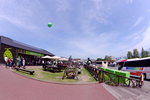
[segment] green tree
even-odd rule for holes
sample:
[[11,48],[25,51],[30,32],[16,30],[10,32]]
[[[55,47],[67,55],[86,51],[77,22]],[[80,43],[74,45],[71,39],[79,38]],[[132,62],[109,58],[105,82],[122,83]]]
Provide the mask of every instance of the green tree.
[[113,57],[109,56],[106,55],[104,59],[107,60],[112,60],[112,58]]
[[147,51],[145,51],[145,57],[149,57],[149,52]]
[[133,58],[139,58],[139,53],[137,49],[133,49]]
[[149,52],[144,50],[142,47],[141,57],[143,57],[141,58],[148,57],[149,56]]
[[101,58],[97,58],[97,61],[101,60],[105,60]]
[[128,51],[127,56],[128,59],[131,59],[132,57],[133,56],[131,51]]
[[142,58],[145,57],[145,51],[142,47],[141,56]]

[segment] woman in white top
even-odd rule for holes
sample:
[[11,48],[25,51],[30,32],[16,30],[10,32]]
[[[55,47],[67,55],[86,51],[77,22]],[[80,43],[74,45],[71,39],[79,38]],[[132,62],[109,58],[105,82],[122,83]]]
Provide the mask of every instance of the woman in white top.
[[25,61],[24,57],[22,61],[23,67],[25,70]]

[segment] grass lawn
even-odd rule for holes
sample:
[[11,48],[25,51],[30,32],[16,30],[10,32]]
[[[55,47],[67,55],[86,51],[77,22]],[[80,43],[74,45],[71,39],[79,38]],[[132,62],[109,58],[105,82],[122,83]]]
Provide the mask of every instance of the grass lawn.
[[66,78],[62,80],[62,77],[64,73],[63,71],[61,72],[57,72],[53,73],[55,72],[43,71],[43,69],[41,68],[36,68],[36,66],[33,68],[29,68],[29,70],[33,70],[35,71],[34,75],[31,75],[27,73],[20,71],[12,70],[15,72],[24,76],[25,76],[36,79],[50,82],[54,82],[69,83],[83,83],[92,82],[96,82],[94,79],[86,69],[84,67],[81,71],[81,73],[82,74],[78,75],[78,80],[76,79],[66,79]]
[[89,77],[89,80],[87,81],[91,82],[95,82],[96,81],[91,75],[88,71],[87,69],[83,68],[82,70],[82,74],[83,74]]

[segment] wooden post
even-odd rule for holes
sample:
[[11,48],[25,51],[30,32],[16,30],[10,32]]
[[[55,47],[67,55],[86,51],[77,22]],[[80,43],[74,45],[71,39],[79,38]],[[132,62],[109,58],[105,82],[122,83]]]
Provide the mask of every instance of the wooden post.
[[102,82],[104,82],[104,71],[102,69]]
[[120,79],[120,76],[116,76],[118,77],[118,86],[120,82],[119,83]]
[[142,74],[141,77],[140,84],[141,82],[140,87],[143,85],[144,81],[144,74]]

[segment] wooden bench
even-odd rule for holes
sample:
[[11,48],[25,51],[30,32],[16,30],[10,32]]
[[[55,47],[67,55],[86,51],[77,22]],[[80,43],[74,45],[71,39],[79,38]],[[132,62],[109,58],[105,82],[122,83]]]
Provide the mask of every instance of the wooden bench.
[[19,68],[14,68],[18,71],[23,71],[29,73],[31,74],[29,75],[33,75],[33,74],[35,71],[28,70]]

